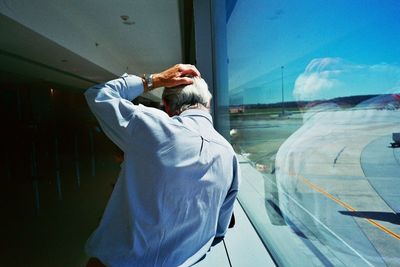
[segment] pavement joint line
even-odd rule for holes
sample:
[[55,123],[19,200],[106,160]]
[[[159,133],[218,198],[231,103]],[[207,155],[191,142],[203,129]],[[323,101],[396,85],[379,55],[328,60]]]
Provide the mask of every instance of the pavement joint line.
[[[350,205],[340,200],[329,193],[323,189],[312,183],[301,175],[295,175],[291,174],[289,175],[294,176],[298,178],[304,183],[314,190],[324,195],[348,210],[353,212],[357,212],[357,210]],[[386,233],[399,240],[400,240],[400,235],[392,231],[374,220],[367,218],[363,218],[366,220],[371,224]]]

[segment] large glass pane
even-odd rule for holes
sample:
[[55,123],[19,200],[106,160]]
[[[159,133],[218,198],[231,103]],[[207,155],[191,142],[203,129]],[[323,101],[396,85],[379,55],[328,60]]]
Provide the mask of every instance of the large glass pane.
[[[214,27],[219,29],[226,26],[226,39],[230,129],[231,141],[240,156],[243,176],[240,201],[278,263],[287,266],[400,266],[400,258],[400,107],[400,2],[387,0],[383,1],[326,1],[316,0],[300,1],[228,0],[223,3],[214,0]],[[225,38],[214,38],[219,42]]]

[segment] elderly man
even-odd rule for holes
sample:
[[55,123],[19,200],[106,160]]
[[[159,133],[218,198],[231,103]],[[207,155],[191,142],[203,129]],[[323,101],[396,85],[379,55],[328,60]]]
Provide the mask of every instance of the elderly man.
[[[195,66],[179,64],[160,73],[141,77],[125,74],[120,78],[90,88],[85,93],[88,104],[107,136],[124,151],[124,160],[120,174],[99,226],[90,237],[86,245],[86,251],[92,257],[87,266],[103,265],[120,267],[129,266],[190,266],[200,260],[208,251],[214,240],[219,239],[226,234],[238,188],[238,163],[231,145],[214,130],[209,110],[211,96],[206,84]],[[151,90],[157,87],[166,87],[163,94],[163,101],[168,115],[163,111],[141,105],[134,105],[131,101],[145,91]]]

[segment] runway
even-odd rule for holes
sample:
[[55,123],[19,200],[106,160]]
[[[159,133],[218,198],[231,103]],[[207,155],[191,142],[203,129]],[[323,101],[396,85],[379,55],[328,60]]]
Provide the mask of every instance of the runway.
[[399,198],[400,186],[400,148],[392,148],[388,146],[389,142],[393,142],[391,136],[383,136],[383,137],[376,139],[366,146],[361,155],[361,163],[365,176],[377,192],[392,209],[395,213],[400,214],[400,202]]
[[[236,142],[246,156],[256,167],[260,164],[265,165],[263,176],[265,205],[268,215],[264,220],[270,220],[273,225],[283,225],[278,217],[283,216],[284,223],[292,229],[304,243],[300,248],[302,254],[318,258],[316,265],[351,266],[400,266],[400,222],[399,218],[400,202],[400,148],[390,148],[391,134],[400,131],[400,110],[361,109],[357,110],[320,111],[312,114],[306,114],[301,121],[299,114],[280,119],[260,118],[233,121],[233,127],[240,125]],[[269,127],[246,127],[253,125],[259,126],[265,124]]]
[[[320,112],[304,123],[302,127],[288,138],[278,151],[276,158],[276,177],[280,194],[280,207],[287,216],[295,218],[294,220],[305,232],[315,236],[320,246],[326,246],[332,249],[332,256],[344,262],[354,262],[353,256],[373,265],[400,266],[400,222],[399,218],[400,194],[399,188],[400,168],[397,149],[389,147],[391,134],[397,130],[400,123],[399,111],[375,110]],[[306,215],[299,209],[300,205],[312,215]],[[322,225],[329,229],[329,235]],[[294,199],[287,199],[288,194]],[[295,199],[299,204],[292,204]]]

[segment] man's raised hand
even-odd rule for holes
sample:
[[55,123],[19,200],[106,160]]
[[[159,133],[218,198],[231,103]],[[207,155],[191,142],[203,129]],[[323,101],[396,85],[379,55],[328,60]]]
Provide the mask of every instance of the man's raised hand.
[[178,64],[162,72],[153,75],[153,80],[154,88],[161,87],[173,87],[181,85],[185,85],[193,83],[191,77],[195,77],[200,76],[200,73],[195,66],[188,64]]

